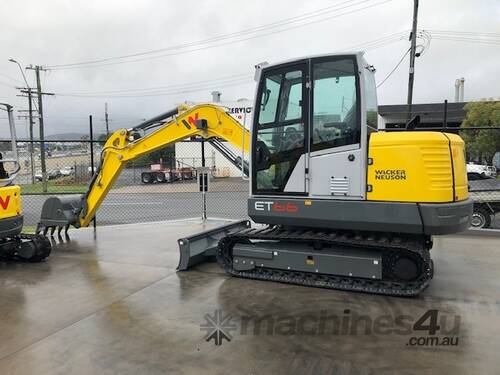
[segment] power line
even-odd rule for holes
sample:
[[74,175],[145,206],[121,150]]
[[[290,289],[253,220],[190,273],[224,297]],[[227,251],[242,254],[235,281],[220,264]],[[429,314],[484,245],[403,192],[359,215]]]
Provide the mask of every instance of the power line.
[[267,24],[255,27],[244,29],[239,31],[221,35],[193,42],[179,44],[174,46],[157,49],[132,54],[86,61],[66,64],[52,65],[47,68],[53,68],[86,64],[100,63],[117,59],[121,59],[140,56],[150,54],[164,52],[170,50],[194,46],[199,44],[217,41],[231,37],[244,35],[272,27],[277,25],[278,26],[291,22],[295,22],[302,19],[305,16],[316,16],[325,13],[333,10],[330,10],[346,3],[352,2],[356,0],[349,0],[341,3],[330,6],[312,11],[296,16],[287,18]]
[[423,29],[421,33],[427,34],[433,39],[439,40],[481,44],[490,45],[500,45],[500,33],[491,33],[479,32],[465,31],[443,30]]
[[[387,0],[380,3],[358,9],[329,17],[320,20],[307,23],[265,34],[253,36],[248,38],[235,40],[225,43],[218,44],[205,47],[172,53],[132,60],[95,65],[95,63],[115,60],[116,59],[125,59],[131,57],[157,53],[163,51],[185,48],[219,40],[227,39],[226,36],[239,36],[237,32],[195,42],[183,44],[165,48],[128,55],[120,56],[97,60],[87,61],[78,63],[55,65],[48,66],[49,68],[57,70],[84,68],[98,67],[118,64],[138,62],[153,59],[189,53],[212,48],[266,36],[276,33],[287,31],[296,28],[306,26],[313,23],[322,22],[340,16],[348,14],[388,2],[393,0]],[[468,32],[450,31],[442,31],[426,29],[421,31],[426,31],[433,34],[437,39],[447,40],[444,34],[475,35],[475,36],[494,37],[500,35],[495,33]],[[489,40],[480,39],[468,40],[466,39],[462,41],[478,41],[487,44],[491,44]],[[383,43],[388,44],[402,39],[398,38]],[[251,29],[243,30],[248,34]],[[361,3],[357,3],[349,6],[357,5]],[[267,25],[258,27],[262,28]],[[366,48],[371,50],[371,47]]]
[[383,83],[387,81],[387,80],[397,69],[401,64],[408,53],[410,52],[411,48],[409,48],[404,54],[398,62],[387,76],[383,79],[381,83],[376,86],[376,88],[379,88]]
[[2,76],[15,82],[23,84],[23,82],[19,80],[9,76],[3,73],[0,73],[0,76]]
[[[137,98],[144,97],[165,96],[174,95],[184,93],[188,93],[205,90],[213,88],[213,85],[207,85],[203,87],[197,87],[189,88],[173,91],[158,92],[137,94],[110,95],[91,95],[73,94],[55,93],[56,96],[68,97],[91,98]],[[229,83],[225,84],[217,85],[217,87],[225,87],[236,86],[252,82],[251,78],[244,81]]]
[[[188,92],[199,91],[212,88],[214,86],[218,86],[230,84],[246,84],[250,78],[249,73],[240,73],[232,75],[194,82],[178,84],[173,84],[166,86],[159,86],[142,88],[100,91],[59,92],[56,93],[60,96],[89,97],[97,96],[98,97],[113,97],[117,94],[125,94],[130,93],[130,97],[140,97],[149,94],[155,94],[159,95],[185,93],[189,89],[193,89]],[[366,46],[365,50],[378,48],[403,39],[406,34],[405,30],[385,36],[381,37],[343,49],[344,50],[360,49]],[[204,87],[199,88],[200,84]],[[205,88],[209,84],[211,85]]]
[[57,95],[62,96],[96,97],[118,97],[129,96],[134,97],[151,96],[162,95],[166,93],[174,93],[191,92],[187,90],[196,91],[213,88],[214,86],[221,87],[245,84],[246,83],[252,80],[249,78],[248,78],[231,81],[225,82],[208,83],[200,85],[202,86],[188,85],[179,87],[168,90],[155,90],[139,92],[127,92],[110,94],[97,92],[93,93],[79,92],[68,93],[62,92],[57,93]]
[[0,84],[8,87],[13,88],[15,89],[16,87],[12,85],[2,81],[0,81]]
[[500,33],[479,32],[471,31],[465,31],[445,30],[425,29],[421,31],[427,31],[434,34],[444,34],[465,35],[471,35],[489,37],[500,37]]
[[[247,76],[247,74],[237,74],[235,75],[185,84],[175,84],[167,86],[162,86],[143,88],[102,91],[96,91],[69,93],[58,93],[59,96],[86,97],[135,97],[154,96],[171,95],[190,92],[199,91],[211,88],[212,87],[192,87],[201,84],[211,82],[216,85],[224,83],[224,86],[230,86],[247,83],[247,80],[237,78]],[[350,47],[350,49],[364,48],[365,50],[377,48],[405,39],[406,31],[401,31]],[[393,70],[378,86],[382,85],[393,73],[399,67],[400,63],[398,63]],[[425,39],[426,34],[430,34],[431,30],[423,30],[419,32],[419,36]],[[114,94],[123,94],[130,93],[130,95],[111,95]],[[471,34],[480,34],[482,33],[467,32]],[[446,31],[446,33],[456,33],[453,31]],[[179,90],[168,90],[176,88]],[[432,31],[433,34],[437,31]],[[426,46],[423,46],[425,51]]]
[[386,36],[374,39],[370,41],[361,43],[342,49],[342,51],[351,50],[357,50],[361,49],[366,50],[378,48],[389,44],[398,41],[405,39],[407,32],[405,31],[401,31],[396,33],[390,34]]
[[[244,35],[262,31],[265,26],[270,25],[259,26],[262,30],[238,32],[216,37],[211,40],[206,39],[201,41],[193,42],[165,48],[128,55],[119,56],[76,63],[67,64],[49,65],[48,68],[56,70],[85,68],[96,67],[137,62],[171,56],[189,53],[197,51],[209,49],[271,35],[306,26],[311,24],[315,24],[335,18],[384,4],[393,0],[385,0],[380,2],[368,5],[341,13],[332,15],[297,25],[286,26],[298,22],[298,20],[282,22],[272,28],[277,28],[281,27],[281,29],[248,37],[210,45],[203,45],[209,43],[213,43],[213,40],[218,41],[236,38]],[[333,12],[356,6],[361,4],[373,1],[374,0],[364,0],[342,7],[338,6],[353,1],[350,1],[338,4],[337,9],[331,10],[308,17],[298,16],[303,18],[299,21],[320,16],[324,14]],[[153,56],[148,56],[136,59],[123,61],[113,61],[127,59],[131,57],[142,56],[152,54],[156,54],[164,51],[176,51],[175,52]],[[198,48],[181,51],[174,50],[183,49],[197,46],[202,46]],[[243,33],[240,35],[235,35],[239,33]],[[101,65],[100,62],[106,62]]]
[[480,44],[491,45],[500,45],[500,40],[496,41],[492,40],[486,40],[474,38],[467,38],[451,37],[437,36],[433,36],[431,37],[435,40],[452,41],[470,43]]
[[239,74],[211,79],[193,82],[187,83],[177,84],[173,84],[166,86],[160,86],[144,88],[128,89],[117,90],[99,91],[91,91],[73,92],[63,93],[66,94],[78,94],[82,95],[91,94],[109,94],[133,92],[148,91],[156,91],[168,89],[182,88],[186,88],[190,86],[198,85],[206,83],[224,83],[238,80],[251,78],[247,72],[243,74]]

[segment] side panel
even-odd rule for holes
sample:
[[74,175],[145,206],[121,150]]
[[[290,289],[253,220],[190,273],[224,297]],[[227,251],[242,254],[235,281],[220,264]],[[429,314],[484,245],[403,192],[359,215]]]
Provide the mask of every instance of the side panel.
[[445,133],[450,142],[450,146],[452,154],[453,165],[454,173],[455,195],[455,200],[458,201],[464,200],[468,198],[468,185],[466,165],[465,156],[464,146],[464,142],[461,137],[455,134]]
[[372,201],[425,202],[433,203],[454,201],[453,186],[453,167],[451,161],[449,140],[443,133],[435,132],[394,132],[388,133],[380,132],[371,134],[369,145],[369,156],[371,163],[368,167],[368,188],[367,199]]
[[469,199],[457,202],[432,204],[428,203],[382,202],[367,201],[288,198],[282,199],[254,197],[248,200],[248,213],[254,222],[294,227],[355,230],[368,231],[409,233],[430,235],[455,233],[467,229],[472,211],[472,201]]
[[317,156],[311,155],[310,162],[310,196],[322,196],[337,199],[364,199],[364,184],[365,166],[364,149],[357,148],[353,150],[349,150]]
[[7,218],[0,219],[0,239],[16,236],[22,232],[23,224],[23,215],[20,215],[11,217]]
[[6,186],[0,188],[0,220],[6,218],[13,217],[22,214],[21,204],[20,191],[20,187],[16,185],[12,186]]
[[283,199],[253,197],[248,200],[248,214],[255,222],[260,223],[301,227],[377,231],[384,231],[414,233],[422,233],[423,228],[418,207],[416,203],[394,203],[359,201],[352,200],[312,199],[289,198]]

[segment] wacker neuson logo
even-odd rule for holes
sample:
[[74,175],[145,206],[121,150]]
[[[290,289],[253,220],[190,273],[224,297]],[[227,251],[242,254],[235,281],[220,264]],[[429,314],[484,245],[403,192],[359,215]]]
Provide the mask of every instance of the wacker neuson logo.
[[375,170],[375,179],[378,180],[406,180],[406,171],[404,170],[392,169],[385,169],[381,170]]
[[371,316],[364,314],[359,314],[346,308],[340,314],[324,310],[296,315],[262,315],[245,312],[240,315],[225,313],[221,310],[217,310],[212,314],[204,314],[205,322],[200,325],[200,329],[206,332],[205,341],[209,342],[213,340],[215,345],[221,345],[225,339],[229,343],[235,335],[278,335],[287,336],[292,335],[299,336],[304,335],[308,336],[321,335],[350,336],[363,335],[378,336],[395,335],[404,337],[402,344],[409,346],[420,346],[446,347],[459,345],[459,335],[461,319],[459,315],[452,315],[443,313],[436,309],[431,309],[418,316],[404,315],[383,315]]

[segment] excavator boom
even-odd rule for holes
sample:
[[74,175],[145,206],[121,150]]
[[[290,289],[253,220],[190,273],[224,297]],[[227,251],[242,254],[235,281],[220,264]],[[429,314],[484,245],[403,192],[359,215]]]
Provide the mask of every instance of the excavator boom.
[[[167,112],[163,117],[169,117],[168,121],[162,121],[158,126],[158,121],[163,120],[160,116],[145,122],[131,129],[119,129],[110,136],[103,148],[99,165],[89,185],[87,192],[83,196],[61,197],[52,197],[45,202],[42,210],[41,219],[37,229],[46,233],[50,228],[53,232],[57,227],[59,232],[64,228],[68,229],[70,225],[77,227],[84,227],[89,225],[97,210],[118,177],[122,169],[127,163],[168,145],[188,138],[197,136],[209,140],[224,140],[247,154],[250,148],[250,132],[234,119],[222,108],[215,105],[203,104],[194,106],[183,105],[172,111]],[[154,130],[141,137],[141,131]]]

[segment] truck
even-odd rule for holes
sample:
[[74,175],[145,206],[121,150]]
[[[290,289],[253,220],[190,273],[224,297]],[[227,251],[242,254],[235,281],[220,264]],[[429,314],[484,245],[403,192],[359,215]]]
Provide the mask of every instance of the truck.
[[474,172],[477,173],[481,174],[488,177],[496,177],[497,175],[497,168],[494,166],[485,165],[469,163],[467,165],[467,172],[470,173]]
[[194,167],[188,166],[180,166],[180,164],[178,168],[170,168],[163,164],[163,163],[160,159],[160,163],[156,164],[151,164],[150,171],[146,171],[141,173],[141,179],[142,183],[146,184],[161,183],[166,183],[183,180],[192,180],[196,178],[196,171]]

